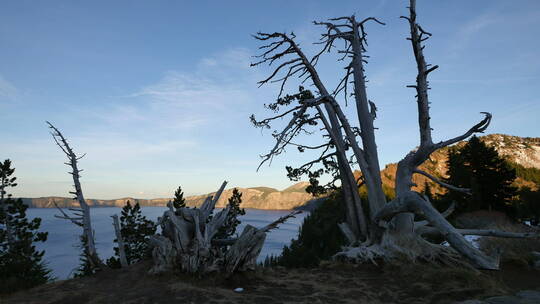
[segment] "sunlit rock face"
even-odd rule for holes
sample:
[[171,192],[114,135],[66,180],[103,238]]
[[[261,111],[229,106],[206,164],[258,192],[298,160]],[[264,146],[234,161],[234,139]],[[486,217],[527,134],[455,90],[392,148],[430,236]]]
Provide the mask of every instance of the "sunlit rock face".
[[499,134],[492,134],[486,136],[480,137],[487,145],[495,148],[499,154],[505,156],[511,161],[521,165],[524,167],[528,168],[532,167],[540,169],[540,138],[522,137]]
[[[241,207],[246,208],[251,208],[273,210],[289,210],[303,205],[314,197],[305,192],[305,188],[310,184],[306,182],[300,182],[282,191],[278,191],[277,189],[265,187],[245,188],[237,188],[242,194],[242,202]],[[186,198],[186,203],[190,206],[200,206],[208,194],[205,195],[195,196]],[[228,200],[232,195],[232,188],[224,191],[217,204],[217,207],[223,207],[227,204]]]
[[[237,188],[242,194],[242,202],[241,207],[246,208],[250,208],[272,210],[290,210],[304,205],[314,197],[305,192],[305,188],[310,184],[306,182],[300,182],[282,191],[272,188],[266,187],[244,188]],[[87,203],[91,206],[96,207],[123,207],[129,200],[132,204],[138,203],[142,206],[166,206],[168,201],[173,198],[144,199],[128,198],[109,200],[87,199]],[[24,202],[31,207],[42,208],[54,208],[55,204],[61,207],[78,207],[78,202],[70,198],[62,197],[43,197],[39,198],[23,198]],[[186,204],[191,207],[201,206],[207,196],[216,194],[214,193],[186,197]],[[224,207],[232,195],[233,188],[224,191],[219,200],[216,207]]]
[[[495,148],[497,152],[511,162],[519,164],[527,168],[533,167],[540,169],[540,138],[521,137],[501,134],[492,134],[484,136],[478,138],[488,145]],[[439,178],[446,178],[446,162],[448,158],[448,146],[434,152],[419,168],[424,171]],[[422,175],[416,174],[413,177],[413,182],[417,185],[412,189],[420,192],[424,190],[426,181],[430,184],[432,193],[437,194],[441,194],[446,190]],[[392,188],[394,187],[397,164],[392,163],[385,166],[381,173],[382,181],[385,187]],[[534,189],[537,187],[534,183],[518,178],[515,181],[516,186],[526,186]],[[465,140],[456,144],[459,147],[465,145]],[[356,171],[354,176],[359,177],[360,172]]]

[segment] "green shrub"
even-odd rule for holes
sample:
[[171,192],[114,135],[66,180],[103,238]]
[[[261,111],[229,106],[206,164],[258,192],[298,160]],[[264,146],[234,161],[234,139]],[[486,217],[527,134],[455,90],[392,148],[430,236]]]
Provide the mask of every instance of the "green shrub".
[[[120,230],[123,240],[126,257],[128,264],[133,264],[150,257],[151,253],[149,242],[150,236],[155,234],[157,228],[155,223],[142,215],[141,209],[139,203],[132,206],[129,200],[126,205],[122,209],[120,219]],[[119,247],[114,247],[115,255],[106,261],[110,268],[120,268],[119,251]],[[117,242],[116,238],[113,242]]]
[[292,241],[290,246],[285,246],[281,255],[277,257],[268,257],[264,265],[278,265],[288,267],[317,267],[322,260],[327,260],[340,250],[342,246],[346,244],[346,240],[339,228],[337,224],[344,221],[345,215],[345,211],[341,197],[341,195],[336,192],[328,197],[321,205],[305,218],[300,229],[298,239]]
[[232,196],[228,199],[228,206],[230,207],[229,212],[226,219],[224,224],[218,231],[214,239],[224,239],[232,237],[236,232],[237,226],[241,223],[237,216],[245,215],[245,211],[243,208],[239,208],[242,202],[242,193],[236,188],[234,187]]

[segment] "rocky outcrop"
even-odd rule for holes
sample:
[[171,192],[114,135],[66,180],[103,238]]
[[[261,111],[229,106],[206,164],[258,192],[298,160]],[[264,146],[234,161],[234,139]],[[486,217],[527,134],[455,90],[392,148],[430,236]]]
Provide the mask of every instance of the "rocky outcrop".
[[[519,164],[527,168],[535,168],[540,169],[540,138],[521,137],[501,134],[489,134],[478,138],[489,146],[494,147],[499,154],[511,162]],[[448,158],[448,146],[433,153],[428,160],[418,168],[439,178],[446,178],[446,162]],[[445,190],[422,175],[416,174],[413,177],[413,181],[416,185],[412,190],[419,191],[423,191],[426,181],[430,185],[432,193],[437,194],[442,194]],[[382,181],[385,188],[393,189],[397,167],[397,163],[392,163],[385,166],[381,173]],[[535,189],[537,186],[533,183],[522,179],[518,177],[515,183],[517,187],[526,186]],[[467,142],[463,141],[456,144],[456,146],[463,146]],[[361,174],[358,171],[354,173],[357,177]]]
[[479,138],[487,144],[487,145],[495,148],[499,154],[504,156],[510,161],[521,165],[527,168],[535,168],[540,169],[540,138],[522,137],[499,134],[491,134]]
[[[246,208],[273,210],[291,210],[300,207],[304,205],[314,197],[305,192],[305,188],[310,184],[306,182],[300,182],[282,191],[272,188],[265,187],[245,188],[237,188],[242,194],[242,202],[241,207]],[[171,198],[145,199],[128,198],[124,198],[111,200],[87,199],[87,203],[93,207],[124,207],[128,200],[132,203],[138,203],[142,206],[166,206],[168,201],[173,199]],[[60,207],[78,207],[78,203],[74,199],[63,197],[42,197],[38,198],[23,198],[23,202],[31,207],[38,208],[55,208],[55,203]],[[200,207],[206,197],[215,193],[186,197],[186,204],[191,207]],[[232,195],[232,188],[224,191],[216,205],[218,207],[224,207]]]

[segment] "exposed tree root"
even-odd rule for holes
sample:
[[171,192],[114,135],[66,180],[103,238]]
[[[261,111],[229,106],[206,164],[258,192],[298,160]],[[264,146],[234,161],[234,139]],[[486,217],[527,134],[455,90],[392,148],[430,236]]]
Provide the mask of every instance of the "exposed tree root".
[[391,264],[416,263],[416,262],[431,263],[453,267],[462,267],[470,269],[474,269],[471,265],[464,260],[460,254],[450,247],[431,243],[413,234],[405,235],[398,235],[386,233],[381,238],[380,242],[372,244],[365,242],[359,246],[349,247],[343,247],[343,250],[335,255],[332,259],[357,263],[364,263],[369,262],[376,265],[380,262]]

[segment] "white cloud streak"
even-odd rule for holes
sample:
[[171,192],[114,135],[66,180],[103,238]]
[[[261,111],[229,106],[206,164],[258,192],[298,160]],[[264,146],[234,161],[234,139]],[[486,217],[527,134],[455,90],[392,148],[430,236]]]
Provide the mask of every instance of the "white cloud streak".
[[217,118],[223,117],[228,113],[244,108],[254,100],[255,83],[257,78],[255,70],[248,68],[252,55],[244,48],[234,48],[214,56],[201,59],[197,64],[197,68],[193,71],[167,71],[161,79],[154,83],[146,85],[134,93],[126,96],[117,103],[100,112],[98,116],[106,122],[132,123],[151,123],[161,128],[170,129],[188,129],[201,126]]
[[3,98],[8,100],[12,99],[16,97],[18,93],[18,90],[12,83],[7,80],[1,75],[0,76],[0,100],[1,102]]

